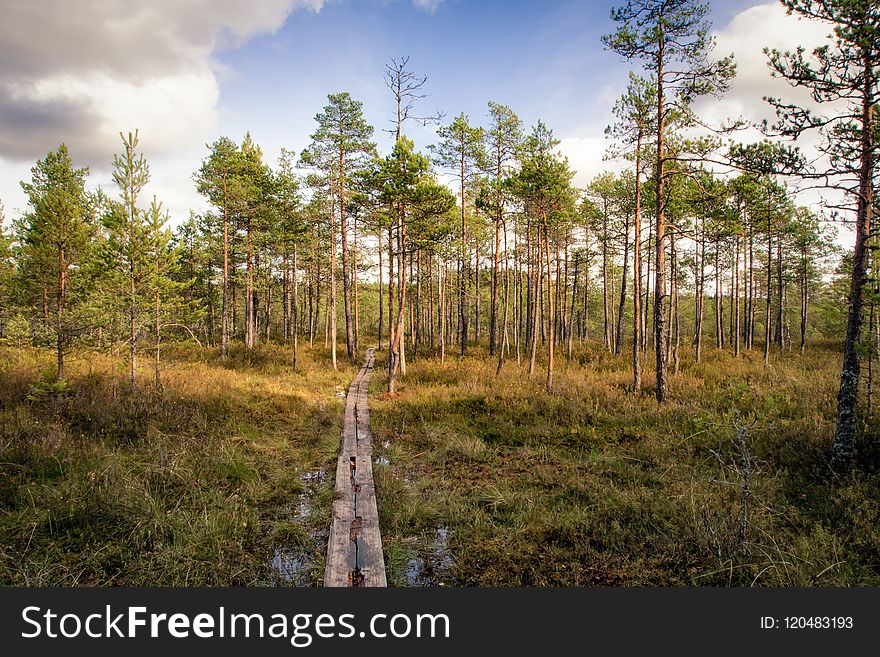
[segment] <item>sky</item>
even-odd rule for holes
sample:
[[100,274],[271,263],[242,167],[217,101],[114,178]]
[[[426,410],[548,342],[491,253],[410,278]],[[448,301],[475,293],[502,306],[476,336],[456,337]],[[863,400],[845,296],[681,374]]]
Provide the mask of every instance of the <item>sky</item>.
[[[473,123],[485,123],[489,100],[509,105],[529,127],[540,118],[553,130],[577,174],[574,182],[580,187],[601,170],[622,168],[622,163],[603,161],[613,102],[625,89],[629,65],[601,46],[601,36],[614,30],[609,9],[621,1],[547,0],[159,0],[135,3],[124,0],[0,0],[0,181],[0,195],[8,220],[28,209],[18,181],[29,179],[33,163],[64,141],[77,164],[90,166],[90,183],[114,195],[109,166],[121,146],[120,133],[137,129],[153,177],[146,194],[157,196],[171,212],[174,225],[207,206],[191,180],[210,144],[223,134],[239,142],[249,130],[273,166],[283,146],[299,153],[315,128],[314,117],[326,103],[328,94],[346,90],[364,105],[365,118],[377,129],[374,138],[382,152],[390,150],[389,120],[394,110],[392,96],[384,85],[383,70],[390,57],[409,57],[409,69],[428,78],[417,112],[443,111],[448,120],[464,111]],[[772,116],[764,94],[805,101],[782,81],[771,78],[762,47],[817,46],[829,29],[786,15],[778,1],[714,0],[710,4],[718,57],[733,53],[738,64],[738,76],[724,100],[702,99],[697,108],[712,122],[739,115],[753,121]],[[412,124],[405,130],[421,149],[435,141],[435,128]]]

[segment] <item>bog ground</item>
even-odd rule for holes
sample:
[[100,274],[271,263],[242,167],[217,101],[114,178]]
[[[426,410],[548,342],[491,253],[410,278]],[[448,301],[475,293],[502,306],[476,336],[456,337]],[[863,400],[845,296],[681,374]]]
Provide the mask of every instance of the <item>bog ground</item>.
[[[880,585],[880,225],[877,109],[880,105],[880,5],[874,0],[712,0],[481,2],[474,1],[250,2],[245,26],[226,5],[203,12],[159,12],[105,0],[90,10],[16,5],[7,12],[16,54],[0,85],[11,109],[0,125],[0,188],[18,177],[17,196],[0,210],[0,581],[23,584],[316,584],[322,581],[332,506],[337,575],[323,580],[440,586],[671,585]],[[360,420],[350,405],[354,450],[339,452],[344,398],[365,354],[376,348],[369,398],[371,439],[358,444]],[[162,80],[186,60],[199,75],[181,84],[208,104],[193,104]],[[161,36],[162,48],[125,48],[135,35]],[[356,565],[367,544],[374,567]],[[4,168],[9,156],[30,168]]]
[[[479,352],[465,359],[415,359],[396,397],[383,393],[385,353],[380,351],[370,396],[376,485],[388,578],[391,585],[877,585],[880,553],[880,479],[872,467],[838,478],[828,468],[839,346],[814,344],[805,356],[786,353],[765,370],[759,353],[738,360],[725,353],[710,353],[702,364],[686,366],[672,380],[673,402],[659,407],[651,394],[627,392],[627,360],[596,348],[576,348],[574,363],[561,366],[553,395],[512,361],[499,378]],[[72,358],[69,385],[57,391],[31,372],[52,366],[51,352],[2,348],[0,446],[0,575],[5,584],[48,585],[315,585],[322,580],[344,390],[357,367],[331,372],[325,354],[301,353],[300,372],[292,372],[289,349],[264,347],[248,357],[238,350],[227,365],[220,364],[216,351],[183,346],[169,350],[163,393],[128,394],[120,364],[84,351]],[[743,457],[734,426],[749,425],[745,443],[752,473],[743,526]],[[876,428],[869,428],[861,461],[876,466]]]

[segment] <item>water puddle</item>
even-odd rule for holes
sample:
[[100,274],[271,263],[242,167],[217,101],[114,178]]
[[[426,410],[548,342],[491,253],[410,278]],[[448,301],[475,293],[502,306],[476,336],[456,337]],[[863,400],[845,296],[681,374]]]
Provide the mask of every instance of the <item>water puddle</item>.
[[311,585],[309,570],[313,560],[299,548],[276,548],[271,565],[272,570],[280,577],[283,582],[292,586],[305,587]]
[[306,472],[301,475],[301,481],[308,486],[316,487],[322,484],[326,481],[326,472],[323,468],[318,470]]
[[[307,532],[309,539],[305,545],[275,547],[270,567],[273,575],[286,585],[301,587],[313,585],[312,570],[317,555],[326,549],[327,529],[309,528]],[[285,520],[307,528],[313,507],[313,499],[318,489],[326,480],[326,470],[320,469],[303,473],[300,478],[303,484],[303,489],[294,501],[283,508],[282,515]]]
[[408,586],[430,587],[447,585],[450,581],[450,575],[453,562],[452,554],[448,546],[449,532],[448,527],[439,527],[430,539],[426,551],[411,558],[407,563],[405,577]]

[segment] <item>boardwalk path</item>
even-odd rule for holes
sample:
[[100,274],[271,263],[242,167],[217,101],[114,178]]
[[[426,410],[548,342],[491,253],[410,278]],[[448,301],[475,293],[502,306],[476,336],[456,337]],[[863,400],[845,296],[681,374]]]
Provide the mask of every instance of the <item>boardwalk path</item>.
[[350,386],[346,400],[344,422],[335,482],[332,521],[329,539],[324,583],[325,587],[382,587],[387,586],[372,470],[372,437],[369,426],[368,389],[374,362],[374,350],[369,348],[364,364]]

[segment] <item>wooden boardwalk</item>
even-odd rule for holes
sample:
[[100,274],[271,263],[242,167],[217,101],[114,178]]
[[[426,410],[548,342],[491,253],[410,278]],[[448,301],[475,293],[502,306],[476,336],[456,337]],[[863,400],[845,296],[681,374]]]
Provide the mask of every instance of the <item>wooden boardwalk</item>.
[[324,587],[387,587],[372,468],[372,437],[369,426],[368,387],[374,364],[374,349],[368,349],[364,364],[350,386],[346,400],[345,414],[335,481],[332,520],[328,545],[324,583]]

